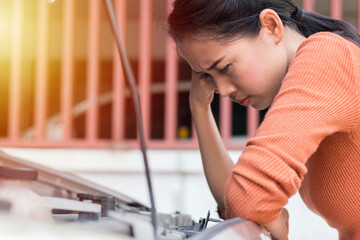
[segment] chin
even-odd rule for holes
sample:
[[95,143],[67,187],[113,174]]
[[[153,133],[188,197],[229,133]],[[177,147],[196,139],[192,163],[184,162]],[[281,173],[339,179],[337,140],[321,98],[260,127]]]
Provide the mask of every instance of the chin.
[[267,109],[270,105],[268,104],[257,104],[255,103],[250,105],[257,110],[259,110],[259,111]]

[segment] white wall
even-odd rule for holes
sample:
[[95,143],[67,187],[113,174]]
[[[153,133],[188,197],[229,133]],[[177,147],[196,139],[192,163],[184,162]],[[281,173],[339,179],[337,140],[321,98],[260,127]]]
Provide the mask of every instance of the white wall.
[[[145,204],[150,206],[141,153],[135,150],[129,151],[95,150],[66,150],[62,149],[50,150],[28,149],[2,149],[7,153],[55,168],[59,170],[72,172],[90,180],[96,182],[125,194]],[[209,190],[202,171],[200,156],[198,151],[148,151],[152,176],[157,211],[168,213],[179,211],[192,215],[194,220],[205,217],[209,209],[213,217],[217,217],[216,204]],[[328,226],[324,220],[307,209],[298,194],[289,200],[289,204],[285,207],[290,211],[290,230],[289,239],[293,240],[314,239],[322,239],[335,240],[339,238],[336,231]],[[241,151],[230,151],[231,157],[236,160]]]

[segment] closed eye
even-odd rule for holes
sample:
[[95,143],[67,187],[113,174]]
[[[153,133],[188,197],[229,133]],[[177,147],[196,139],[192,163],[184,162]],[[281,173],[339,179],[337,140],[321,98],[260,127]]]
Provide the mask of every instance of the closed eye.
[[207,79],[211,77],[211,75],[207,73],[201,73],[200,78],[201,79]]
[[218,70],[218,72],[222,74],[226,74],[228,71],[231,64],[229,64],[224,67]]

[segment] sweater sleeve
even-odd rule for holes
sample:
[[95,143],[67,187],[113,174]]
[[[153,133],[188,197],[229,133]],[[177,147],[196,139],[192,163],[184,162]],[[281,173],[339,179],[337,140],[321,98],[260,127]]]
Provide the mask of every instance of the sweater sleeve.
[[350,132],[354,126],[358,126],[360,117],[359,110],[359,78],[354,72],[354,55],[349,46],[351,43],[341,37],[331,33],[318,33],[306,40],[301,44],[278,93],[262,124],[257,131],[254,137],[249,140],[232,173],[227,182],[225,189],[225,214],[227,218],[238,217],[248,219],[263,225],[274,221],[279,215],[283,206],[288,202],[288,198],[296,193],[307,170],[305,164],[308,159],[316,150],[321,142],[325,137],[337,132]]

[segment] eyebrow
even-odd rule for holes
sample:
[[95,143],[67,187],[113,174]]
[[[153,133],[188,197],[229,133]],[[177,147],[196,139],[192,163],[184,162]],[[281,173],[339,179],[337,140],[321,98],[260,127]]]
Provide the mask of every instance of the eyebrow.
[[[211,64],[209,68],[206,70],[209,71],[215,68],[225,57],[226,56],[224,56],[220,58]],[[192,71],[197,74],[201,74],[201,72],[198,72],[193,69]]]
[[224,55],[222,58],[221,56],[221,58],[217,60],[212,64],[211,65],[207,70],[208,71],[209,71],[215,68],[225,57]]

